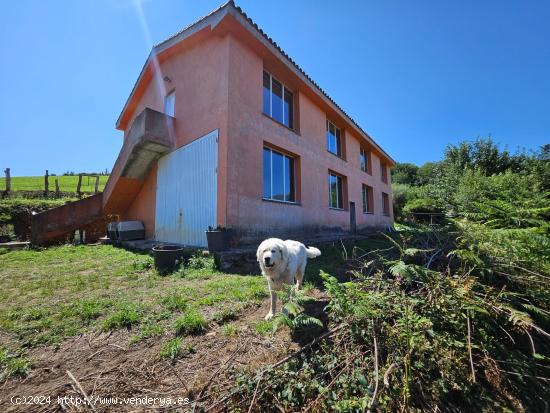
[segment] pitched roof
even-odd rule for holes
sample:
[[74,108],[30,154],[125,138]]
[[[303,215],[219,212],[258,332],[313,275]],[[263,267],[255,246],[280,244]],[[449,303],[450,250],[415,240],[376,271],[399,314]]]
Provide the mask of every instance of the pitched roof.
[[153,47],[127,100],[116,123],[118,127],[122,117],[152,57],[180,42],[202,29],[209,26],[213,29],[225,16],[229,14],[236,18],[246,29],[259,35],[259,40],[263,40],[264,44],[273,49],[282,58],[281,60],[288,62],[298,75],[314,90],[318,91],[340,115],[354,126],[361,135],[365,138],[393,163],[396,161],[379,146],[369,134],[349,115],[295,62],[274,40],[270,37],[239,7],[235,4],[234,0],[230,0],[225,3],[205,16],[190,24],[178,32],[154,46]]

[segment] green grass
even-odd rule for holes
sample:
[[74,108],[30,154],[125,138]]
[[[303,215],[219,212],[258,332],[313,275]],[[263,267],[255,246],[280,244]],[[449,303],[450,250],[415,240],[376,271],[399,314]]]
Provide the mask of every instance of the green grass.
[[132,333],[132,343],[173,331],[178,316],[183,318],[178,327],[187,334],[198,332],[206,328],[211,319],[207,320],[199,314],[214,314],[222,309],[254,304],[267,295],[265,280],[259,276],[246,276],[223,273],[213,269],[186,269],[184,278],[177,275],[160,277],[151,266],[151,257],[110,246],[60,246],[39,250],[12,251],[0,255],[0,323],[0,337],[9,337],[10,343],[0,341],[0,346],[17,349],[44,344],[57,344],[69,337],[91,331],[130,329]]
[[235,336],[238,332],[238,326],[235,324],[231,323],[223,326],[222,330],[224,335],[229,336]]
[[179,317],[175,322],[175,326],[176,334],[180,335],[199,334],[203,333],[207,330],[208,324],[207,320],[197,311],[192,309],[192,310],[187,311],[184,315]]
[[159,354],[160,358],[163,359],[174,360],[180,356],[183,351],[182,346],[183,340],[179,337],[175,337],[164,344]]
[[264,336],[268,335],[274,331],[274,325],[272,321],[268,321],[262,320],[253,324],[253,326],[255,330],[259,335]]
[[[25,176],[23,177],[11,177],[11,191],[44,191],[44,176]],[[49,176],[49,190],[53,192],[55,189],[55,179],[58,179],[60,191],[65,192],[76,192],[78,180],[78,176]],[[82,180],[81,189],[82,192],[93,192],[95,189],[95,177],[91,177],[83,176]],[[103,191],[108,178],[108,176],[102,175],[99,178],[99,191]],[[5,190],[5,178],[0,178],[0,190]]]

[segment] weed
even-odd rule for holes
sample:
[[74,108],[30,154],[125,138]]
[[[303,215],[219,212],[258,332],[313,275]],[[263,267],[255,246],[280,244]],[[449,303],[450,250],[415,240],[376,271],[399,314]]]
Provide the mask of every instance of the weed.
[[238,316],[240,310],[239,306],[235,308],[224,308],[214,313],[213,318],[213,320],[219,324],[223,324],[229,321],[235,320]]
[[167,296],[163,297],[161,300],[162,305],[171,311],[184,311],[187,307],[188,298],[184,294],[180,293],[172,293]]
[[129,328],[134,325],[139,323],[141,319],[141,311],[137,305],[128,303],[124,303],[112,314],[105,319],[103,323],[103,330],[113,330],[123,328]]
[[0,381],[10,377],[20,376],[24,376],[28,373],[31,364],[30,361],[25,358],[21,355],[12,354],[6,349],[0,348]]
[[255,330],[259,335],[264,336],[274,332],[274,325],[272,321],[268,321],[263,320],[256,322],[253,326]]
[[176,333],[179,335],[200,334],[206,331],[208,324],[206,320],[200,313],[193,309],[191,309],[177,319],[176,318],[175,327]]
[[231,323],[229,324],[225,324],[222,329],[224,335],[227,336],[235,336],[238,332],[238,326],[235,324]]

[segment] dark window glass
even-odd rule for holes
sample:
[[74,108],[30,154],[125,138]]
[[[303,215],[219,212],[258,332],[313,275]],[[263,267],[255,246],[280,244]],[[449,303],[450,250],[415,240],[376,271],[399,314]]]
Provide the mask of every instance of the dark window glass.
[[283,95],[282,84],[276,80],[272,78],[272,111],[271,116],[276,120],[283,123]]
[[294,172],[294,159],[287,156],[285,156],[285,201],[294,202],[295,200],[295,193]]
[[263,198],[271,198],[271,150],[267,148],[264,148],[263,153]]
[[279,200],[284,200],[284,158],[282,154],[272,151],[272,199]]
[[382,182],[386,183],[388,182],[387,169],[386,165],[383,163],[381,163],[380,166],[381,174],[381,178]]
[[263,173],[263,198],[268,199],[290,202],[295,202],[295,166],[293,158],[272,150],[269,148],[264,148],[263,157],[264,166]]
[[293,128],[293,94],[285,88],[284,95],[284,119],[283,123],[287,126],[291,128]]
[[343,208],[343,190],[342,179],[341,177],[337,177],[337,181],[338,185],[337,184],[338,190],[338,205],[337,207],[341,209]]
[[384,193],[382,193],[383,210],[383,214],[385,215],[389,215],[389,198],[388,194]]
[[365,185],[364,184],[362,188],[363,208],[363,212],[366,213],[371,213],[373,212],[371,202],[372,204],[372,188],[369,187]]
[[286,88],[283,84],[275,79],[268,73],[264,71],[263,74],[263,112],[274,119],[290,128],[293,128],[293,120],[294,116],[293,103],[293,93]]
[[341,147],[340,130],[333,124],[329,121],[327,121],[327,150],[332,153],[338,156],[341,156]]
[[367,170],[367,155],[365,150],[364,149],[360,149],[360,166],[361,170],[366,172]]
[[343,209],[343,192],[342,177],[329,173],[329,206],[332,208],[336,208]]
[[270,101],[271,97],[270,88],[270,76],[267,72],[263,72],[263,113],[267,115],[270,115],[271,111],[270,110]]

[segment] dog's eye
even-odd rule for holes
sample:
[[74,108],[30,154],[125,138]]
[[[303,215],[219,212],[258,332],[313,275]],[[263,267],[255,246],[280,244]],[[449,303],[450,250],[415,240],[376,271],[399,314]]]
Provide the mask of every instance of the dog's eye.
[[273,253],[275,253],[275,250],[270,251]]

